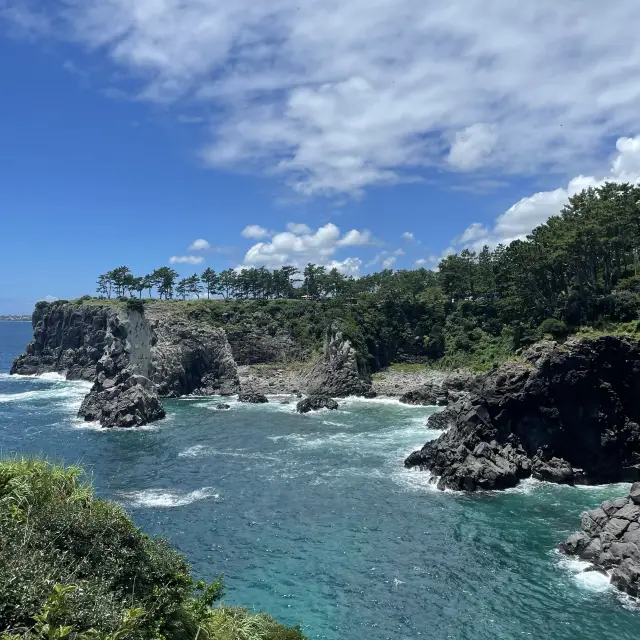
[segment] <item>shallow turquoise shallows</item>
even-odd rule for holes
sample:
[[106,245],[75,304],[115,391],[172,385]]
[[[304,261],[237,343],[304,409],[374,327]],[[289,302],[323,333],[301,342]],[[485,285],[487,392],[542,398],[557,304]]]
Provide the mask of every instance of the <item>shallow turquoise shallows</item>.
[[147,532],[165,535],[188,556],[198,575],[210,579],[224,573],[228,602],[267,610],[286,623],[301,623],[309,637],[335,640],[430,639],[480,640],[533,638],[546,640],[601,639],[636,640],[640,633],[640,611],[609,587],[605,578],[595,573],[579,573],[580,564],[563,560],[554,550],[558,542],[578,527],[581,512],[606,498],[624,495],[627,485],[581,489],[531,483],[507,493],[466,496],[435,491],[424,473],[403,470],[403,456],[438,434],[424,427],[430,409],[405,407],[391,400],[346,400],[337,411],[300,416],[293,413],[293,404],[241,405],[231,401],[231,411],[215,411],[216,399],[189,399],[166,402],[168,418],[150,428],[108,431],[85,425],[74,416],[88,385],[55,378],[8,378],[10,359],[22,350],[32,334],[29,323],[0,323],[0,451],[43,454],[70,463],[80,463],[93,473],[98,493],[123,503]]

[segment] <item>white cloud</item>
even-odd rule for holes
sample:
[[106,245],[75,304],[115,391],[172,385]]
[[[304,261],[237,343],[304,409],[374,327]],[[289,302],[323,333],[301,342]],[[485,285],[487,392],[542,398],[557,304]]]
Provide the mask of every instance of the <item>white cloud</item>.
[[386,270],[387,269],[391,269],[395,263],[397,259],[395,256],[393,256],[386,258],[382,263],[382,268]]
[[186,255],[188,256],[172,256],[168,259],[170,264],[185,264],[198,265],[204,263],[204,258],[201,256]]
[[401,238],[408,242],[413,242],[415,241],[415,237],[413,233],[411,232],[406,232],[402,233]]
[[430,261],[427,259],[422,258],[417,260],[416,260],[414,264],[417,267],[424,267],[429,265]]
[[45,297],[39,300],[39,301],[43,301],[51,303],[56,301],[60,299],[59,298],[55,296],[51,295],[46,295]]
[[534,228],[547,221],[550,216],[560,213],[570,197],[589,187],[596,187],[608,181],[640,182],[640,135],[634,138],[620,137],[615,144],[617,152],[612,160],[609,172],[600,178],[581,175],[572,178],[566,186],[549,191],[539,192],[521,199],[497,218],[491,230],[479,223],[473,223],[453,242],[457,245],[469,247],[477,251],[485,244],[492,246],[502,243],[507,244],[517,239],[524,239]]
[[498,138],[496,131],[496,126],[483,123],[476,123],[455,134],[455,139],[450,148],[447,161],[452,167],[462,170],[473,170],[487,162],[496,145]]
[[[640,42],[636,32],[640,17],[640,2],[624,0],[609,4],[604,12],[599,2],[539,0],[523,9],[516,3],[499,0],[468,0],[448,3],[435,0],[237,0],[70,0],[51,4],[49,20],[56,20],[56,35],[80,42],[91,52],[104,52],[118,68],[122,88],[137,86],[136,98],[197,110],[209,120],[210,138],[203,141],[205,161],[216,166],[249,168],[279,176],[297,192],[308,195],[361,194],[366,187],[415,180],[425,165],[467,170],[489,165],[498,172],[527,174],[558,168],[577,175],[579,162],[586,162],[588,172],[596,172],[603,142],[637,128],[637,104],[640,97]],[[23,20],[25,0],[11,2],[15,22]]]
[[393,257],[393,262],[395,262],[397,256],[402,256],[406,254],[402,248],[399,248],[395,250],[385,250],[377,253],[373,259],[367,263],[366,267],[371,267],[376,265],[386,258]]
[[205,239],[197,239],[189,246],[188,251],[200,251],[212,249],[210,243]]
[[376,241],[369,231],[351,230],[343,235],[335,224],[329,223],[315,230],[309,229],[303,230],[301,225],[294,225],[290,223],[285,231],[274,234],[269,241],[261,241],[250,247],[245,256],[243,264],[247,266],[258,266],[263,265],[269,268],[278,268],[286,264],[302,267],[309,263],[324,265],[330,268],[337,267],[343,274],[358,275],[363,261],[356,257],[350,257],[343,260],[337,260],[333,257],[339,250],[349,247],[371,244]]
[[286,225],[287,230],[295,234],[307,234],[311,233],[311,229],[305,224],[301,224],[291,222]]
[[346,276],[359,277],[362,264],[362,260],[359,258],[353,257],[349,257],[341,261],[333,260],[326,265],[328,269],[336,268],[341,273]]
[[242,230],[241,235],[246,238],[253,239],[262,239],[270,236],[271,234],[268,230],[258,225],[248,225]]
[[337,242],[337,246],[341,247],[354,246],[362,246],[378,244],[379,243],[368,230],[360,231],[352,229],[342,238]]

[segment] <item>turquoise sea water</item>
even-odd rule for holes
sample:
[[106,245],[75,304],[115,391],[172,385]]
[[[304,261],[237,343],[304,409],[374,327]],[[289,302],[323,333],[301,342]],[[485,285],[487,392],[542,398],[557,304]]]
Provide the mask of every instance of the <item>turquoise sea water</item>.
[[63,381],[51,375],[44,378],[8,377],[10,362],[31,338],[29,323],[0,323],[0,451],[38,453],[71,463],[79,462],[92,472],[99,494],[122,502],[147,532],[165,535],[188,556],[198,575],[210,579],[224,572],[228,602],[267,610],[288,624],[300,622],[311,639],[370,640],[422,638],[468,640],[532,638],[557,639],[636,639],[640,633],[640,611],[610,588],[600,574],[579,572],[580,564],[563,560],[554,550],[557,543],[578,527],[581,512],[606,498],[625,494],[627,485],[582,489],[531,483],[506,493],[469,496],[434,491],[425,474],[401,467],[405,455],[437,434],[424,426],[431,409],[406,407],[389,400],[346,400],[337,411],[298,416],[291,405],[250,406],[233,403],[230,412],[215,411],[216,398],[167,401],[168,418],[156,425],[138,430],[103,431],[74,417],[88,385]]

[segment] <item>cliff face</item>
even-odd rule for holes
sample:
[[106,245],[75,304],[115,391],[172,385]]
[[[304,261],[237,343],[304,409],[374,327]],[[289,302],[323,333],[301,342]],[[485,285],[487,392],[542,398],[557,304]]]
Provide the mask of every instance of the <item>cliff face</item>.
[[38,302],[32,317],[33,339],[26,348],[26,352],[15,360],[11,369],[11,374],[36,375],[48,372],[63,372],[68,379],[79,379],[93,381],[96,374],[96,365],[102,356],[106,347],[107,323],[113,312],[111,308],[98,305],[58,305]]
[[351,395],[362,395],[371,391],[372,382],[370,374],[364,370],[358,361],[358,354],[349,340],[346,339],[340,331],[332,327],[327,332],[325,340],[323,358],[311,368],[304,378],[302,389],[311,395],[324,394],[332,396],[343,397]]
[[224,329],[186,319],[180,315],[149,309],[146,313],[153,332],[151,352],[151,376],[161,396],[174,397],[192,394],[205,395],[238,393],[239,383],[237,366]]
[[[145,305],[142,311],[124,304],[75,303],[38,303],[33,316],[33,340],[14,362],[11,373],[31,375],[54,371],[73,379],[91,380],[94,385],[79,413],[88,420],[98,420],[105,426],[130,426],[144,424],[165,415],[157,397],[176,397],[187,395],[233,394],[241,391],[237,363],[250,364],[284,363],[309,357],[309,350],[296,343],[286,322],[273,315],[265,327],[265,313],[258,314],[253,325],[248,319],[226,326],[224,316],[214,321],[209,317],[194,316],[192,307],[173,302]],[[371,377],[361,363],[365,361],[342,333],[333,326],[327,332],[322,356],[308,365],[303,365],[289,391],[303,390],[311,394],[327,394],[338,396],[364,394],[371,390]]]
[[605,337],[597,339],[571,340],[560,346],[553,343],[535,346],[525,353],[523,363],[508,363],[483,377],[475,393],[464,394],[434,418],[435,427],[449,430],[408,457],[404,465],[424,467],[440,477],[438,487],[465,490],[507,488],[530,476],[557,483],[582,484],[638,480],[640,476],[640,345],[634,340]]

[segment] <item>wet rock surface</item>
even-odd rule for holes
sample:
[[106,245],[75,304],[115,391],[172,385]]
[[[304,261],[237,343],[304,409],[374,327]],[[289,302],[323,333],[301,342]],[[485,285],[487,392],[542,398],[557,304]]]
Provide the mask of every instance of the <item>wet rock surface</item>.
[[429,419],[431,429],[448,429],[436,440],[428,443],[405,460],[405,467],[418,466],[438,476],[438,487],[470,491],[508,488],[531,476],[547,481],[570,484],[586,484],[638,480],[640,476],[640,349],[635,340],[612,337],[594,339],[573,339],[562,345],[551,343],[540,344],[524,353],[522,362],[509,362],[474,381],[475,388],[469,393],[463,389],[452,389],[460,395],[445,410]]
[[238,401],[243,403],[258,404],[264,404],[269,402],[269,401],[265,394],[253,392],[243,392],[238,395]]
[[635,482],[627,497],[603,502],[599,507],[584,514],[581,523],[581,530],[573,534],[559,546],[560,551],[570,556],[574,556],[591,563],[593,568],[609,575],[612,584],[622,591],[637,598],[640,588],[640,482]]
[[338,409],[338,402],[326,395],[315,395],[306,398],[298,402],[296,406],[296,411],[299,413],[306,413],[323,409],[335,410]]

